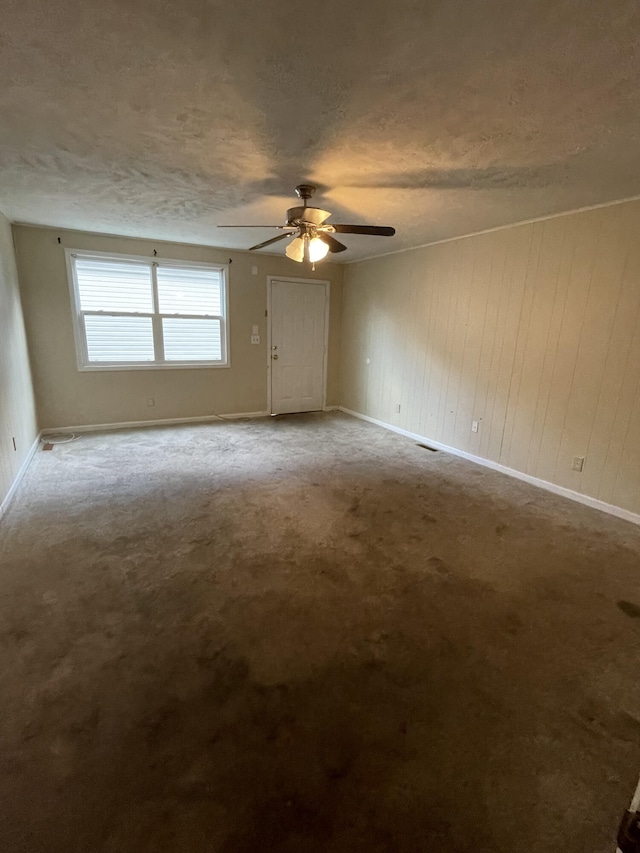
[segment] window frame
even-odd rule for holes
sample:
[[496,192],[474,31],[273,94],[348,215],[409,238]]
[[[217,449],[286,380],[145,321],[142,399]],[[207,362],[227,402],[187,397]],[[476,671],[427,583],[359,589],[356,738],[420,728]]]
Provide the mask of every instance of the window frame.
[[[230,367],[229,335],[228,284],[229,265],[177,259],[65,248],[65,254],[69,286],[77,365],[77,369],[82,372],[101,371],[161,370],[174,369],[214,369]],[[142,263],[150,267],[151,273],[153,312],[81,311],[75,258]],[[84,320],[84,316],[122,316],[151,318],[155,360],[146,362],[89,362]],[[159,309],[157,271],[158,266],[217,270],[221,275],[221,305],[223,313],[218,315],[161,314]],[[165,361],[162,327],[162,318],[199,319],[220,319],[222,360],[218,361]]]

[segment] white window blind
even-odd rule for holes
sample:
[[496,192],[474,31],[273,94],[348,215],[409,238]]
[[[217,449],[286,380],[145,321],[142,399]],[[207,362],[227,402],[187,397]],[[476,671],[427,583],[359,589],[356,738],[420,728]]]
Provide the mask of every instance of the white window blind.
[[89,315],[84,317],[88,358],[89,362],[117,362],[122,363],[153,362],[155,358],[152,322],[151,317],[95,315]]
[[158,265],[157,270],[159,308],[161,314],[222,315],[222,276],[219,270],[187,268],[165,267]]
[[169,318],[163,318],[162,322],[165,357],[168,361],[220,360],[222,351],[221,326],[220,320]]
[[74,302],[79,362],[80,368],[99,369],[131,367],[170,367],[196,365],[224,366],[227,362],[226,267],[220,267],[83,254],[68,252]]
[[152,277],[150,265],[114,261],[92,260],[78,257],[75,262],[81,311],[104,311],[153,313]]

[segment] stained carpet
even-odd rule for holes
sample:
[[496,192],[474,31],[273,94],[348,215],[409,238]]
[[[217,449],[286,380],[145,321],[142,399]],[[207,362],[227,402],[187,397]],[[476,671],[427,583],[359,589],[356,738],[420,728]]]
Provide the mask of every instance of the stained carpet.
[[640,529],[626,523],[353,419],[329,414],[90,434],[35,457],[0,532],[0,849],[6,853],[183,853],[358,853],[611,853],[621,811],[626,807],[640,770]]

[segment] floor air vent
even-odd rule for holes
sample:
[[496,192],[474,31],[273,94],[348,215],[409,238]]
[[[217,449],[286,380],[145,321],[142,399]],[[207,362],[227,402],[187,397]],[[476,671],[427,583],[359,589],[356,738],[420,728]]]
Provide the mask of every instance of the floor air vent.
[[438,450],[437,448],[434,448],[422,443],[417,443],[417,446],[421,448],[429,451],[434,453],[439,451]]

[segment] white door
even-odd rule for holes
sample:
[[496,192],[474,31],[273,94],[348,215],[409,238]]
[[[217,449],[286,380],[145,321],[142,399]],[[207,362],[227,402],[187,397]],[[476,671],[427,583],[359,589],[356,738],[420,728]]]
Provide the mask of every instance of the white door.
[[270,309],[271,347],[270,356],[271,378],[271,412],[277,414],[322,410],[325,390],[325,359],[327,286],[325,282],[274,280],[270,281]]

